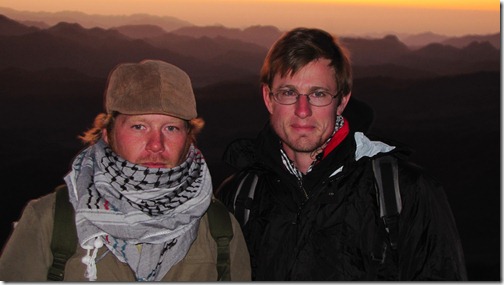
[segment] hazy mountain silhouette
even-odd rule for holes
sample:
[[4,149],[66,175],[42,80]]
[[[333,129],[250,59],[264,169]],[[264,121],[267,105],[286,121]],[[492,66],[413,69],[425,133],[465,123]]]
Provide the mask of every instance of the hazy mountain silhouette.
[[[341,40],[351,52],[352,60],[355,65],[362,70],[367,70],[366,76],[376,76],[380,75],[393,76],[393,72],[403,78],[411,77],[416,79],[420,76],[445,75],[467,73],[482,71],[500,71],[500,50],[497,49],[488,42],[474,42],[463,48],[457,48],[453,46],[440,44],[430,44],[424,47],[412,50],[399,40],[396,36],[391,35],[380,39],[372,39],[342,38]],[[364,76],[364,73],[357,73],[358,76]]]
[[[155,48],[141,41],[132,41],[116,31],[109,31],[97,29],[87,30],[76,24],[61,23],[49,29],[14,37],[4,36],[0,37],[0,49],[4,58],[0,63],[0,68],[17,67],[33,70],[48,68],[57,68],[68,67],[89,75],[104,76],[115,65],[121,61],[145,58],[146,52],[153,57],[166,57],[169,52]],[[171,60],[180,62],[179,56],[173,55]],[[111,36],[108,40],[105,35]]]
[[[46,68],[71,68],[91,76],[106,76],[112,67],[121,62],[135,62],[147,58],[157,58],[171,62],[185,69],[192,77],[196,86],[218,82],[224,79],[228,80],[248,76],[257,69],[258,64],[254,62],[252,67],[242,66],[236,63],[230,64],[209,59],[201,60],[190,54],[186,55],[176,53],[166,48],[161,48],[154,46],[143,40],[132,39],[120,33],[114,29],[107,30],[99,28],[86,29],[78,24],[60,23],[50,28],[16,36],[8,36],[0,35],[0,51],[4,57],[0,64],[0,68],[17,67],[32,70],[38,70]],[[7,22],[10,26],[10,21],[0,19],[0,31]],[[249,58],[259,59],[256,55]],[[231,53],[229,59],[233,58]]]
[[119,26],[145,24],[157,25],[167,31],[170,31],[185,26],[191,26],[192,24],[186,21],[178,19],[174,17],[164,16],[157,16],[145,14],[121,15],[91,15],[80,12],[72,11],[56,12],[52,13],[48,12],[38,12],[18,11],[10,8],[0,7],[0,13],[18,21],[28,21],[43,22],[51,26],[61,22],[78,23],[84,27],[89,28],[97,27],[108,28]]
[[33,21],[28,20],[24,21],[19,21],[20,23],[29,27],[39,28],[40,29],[46,29],[50,27],[51,26],[46,23],[41,21]]
[[70,23],[60,22],[54,26],[47,29],[44,31],[54,36],[62,39],[66,39],[75,43],[86,47],[90,47],[103,46],[108,42],[117,42],[130,41],[130,39],[119,32],[113,29],[105,30],[101,28],[97,28],[85,29],[80,25],[76,23]]
[[240,40],[245,42],[257,44],[268,48],[284,33],[274,26],[252,26],[245,29],[229,28],[222,26],[190,26],[188,27],[182,27],[171,32],[175,34],[188,36],[197,38],[202,37],[219,38],[221,37]]
[[448,36],[436,34],[431,32],[424,32],[426,33],[422,33],[414,35],[399,36],[401,41],[411,48],[415,48],[425,46],[432,43],[439,43],[449,38]]
[[[128,61],[136,61],[146,58],[160,58],[181,66],[191,75],[197,87],[218,82],[246,77],[257,74],[267,51],[266,47],[254,43],[263,30],[270,31],[263,42],[271,41],[271,35],[280,33],[276,28],[255,26],[245,30],[221,28],[202,28],[186,29],[186,35],[191,31],[212,31],[209,36],[198,36],[197,32],[190,36],[185,36],[178,32],[174,33],[167,32],[156,26],[124,26],[107,29],[99,28],[87,29],[76,23],[59,23],[47,29],[29,28],[3,16],[0,20],[0,50],[5,57],[0,63],[0,68],[17,67],[33,70],[67,67],[94,76],[105,76],[112,67],[121,62]],[[415,78],[483,71],[494,71],[500,69],[500,52],[487,42],[474,43],[461,49],[446,45],[432,44],[422,48],[413,50],[400,41],[397,36],[390,35],[379,39],[353,38],[340,38],[350,51],[357,76],[399,76],[403,78]],[[146,32],[142,38],[141,32]]]
[[394,35],[390,35],[380,39],[349,38],[341,38],[341,42],[347,47],[350,52],[353,63],[357,65],[373,65],[387,63],[393,59],[410,53],[409,48],[404,44]]
[[[149,22],[140,23],[88,28],[78,21],[57,22],[46,28],[35,28],[0,15],[0,118],[4,123],[0,128],[5,137],[0,142],[0,170],[8,198],[2,199],[0,207],[0,245],[4,242],[11,230],[11,223],[17,219],[27,201],[49,192],[63,180],[72,159],[82,147],[76,137],[91,126],[94,116],[103,110],[103,93],[108,72],[118,63],[157,58],[176,64],[188,72],[193,82],[200,116],[206,120],[206,126],[197,141],[209,164],[214,184],[218,185],[233,170],[222,162],[221,156],[228,143],[239,137],[254,137],[266,122],[267,113],[262,101],[258,78],[260,67],[267,50],[266,43],[282,33],[274,27],[254,27],[247,31],[212,27],[193,27],[189,29],[169,30]],[[415,149],[413,160],[424,166],[443,183],[456,219],[464,248],[470,280],[500,281],[500,100],[500,51],[492,43],[494,36],[466,37],[467,44],[431,43],[413,48],[393,34],[382,38],[342,37],[341,41],[347,46],[352,56],[355,78],[352,96],[371,106],[375,117],[371,130],[372,134],[383,136],[405,143]],[[344,116],[351,115],[352,102]]]
[[0,35],[13,36],[20,35],[36,31],[39,29],[33,27],[29,27],[8,18],[3,15],[0,15]]
[[264,58],[267,52],[267,48],[251,43],[245,42],[235,39],[218,36],[214,38],[204,36],[196,38],[169,33],[160,36],[143,39],[148,43],[156,47],[170,50],[183,55],[214,64],[224,64],[249,71],[253,74],[257,73]]
[[156,37],[166,34],[166,31],[160,27],[155,25],[124,25],[122,26],[111,28],[118,31],[121,33],[133,39],[140,39]]
[[494,48],[500,49],[501,47],[501,37],[500,33],[494,33],[496,34],[484,35],[470,35],[459,37],[452,37],[448,38],[441,42],[442,44],[455,46],[456,47],[462,48],[467,46],[474,42],[483,43],[483,42],[487,42],[491,44]]
[[439,35],[431,32],[426,32],[428,33],[424,33],[413,35],[398,35],[401,41],[411,48],[413,49],[425,46],[430,44],[437,43],[453,46],[459,48],[463,48],[467,46],[473,42],[488,42],[497,49],[501,49],[501,40],[500,33],[497,33],[485,35],[469,35],[458,37],[451,37],[443,35]]
[[[100,27],[105,29],[123,26],[148,25],[158,26],[165,31],[193,37],[202,37],[200,36],[215,37],[220,36],[234,38],[268,47],[275,41],[282,32],[277,28],[273,26],[253,26],[243,30],[221,26],[196,26],[189,22],[173,17],[166,16],[162,17],[145,14],[121,15],[91,15],[80,12],[72,11],[56,12],[52,13],[48,12],[36,12],[20,11],[4,7],[0,7],[0,13],[25,25],[37,27],[43,29],[55,25],[60,22],[78,23],[87,28]],[[433,43],[442,43],[452,45],[461,48],[473,41],[489,41],[495,48],[500,49],[500,33],[485,35],[470,35],[458,37],[451,37],[430,32],[416,34],[398,34],[402,42],[412,48],[423,46]],[[375,38],[382,36],[370,33],[368,37]],[[130,35],[137,38],[140,35]]]
[[440,75],[447,75],[476,72],[477,71],[500,71],[500,51],[487,42],[481,43],[474,42],[467,47],[460,49],[451,46],[439,44],[432,44],[397,58],[392,62],[413,68],[434,72]]

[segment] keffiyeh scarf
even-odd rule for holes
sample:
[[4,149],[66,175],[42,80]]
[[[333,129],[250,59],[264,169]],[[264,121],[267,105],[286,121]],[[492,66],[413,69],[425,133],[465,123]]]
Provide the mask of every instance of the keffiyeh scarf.
[[[129,264],[139,281],[158,281],[168,272],[171,267],[185,256],[196,236],[200,219],[206,211],[210,203],[212,192],[211,178],[205,161],[202,154],[194,145],[190,146],[186,160],[179,166],[172,168],[149,168],[128,162],[114,153],[104,141],[100,140],[80,153],[73,162],[71,172],[64,178],[69,190],[70,200],[75,210],[77,231],[80,245],[88,251],[88,257],[82,260],[87,266],[87,277],[91,280],[96,279],[96,269],[95,262],[97,249],[104,244],[121,261]],[[141,244],[141,252],[136,246]]]

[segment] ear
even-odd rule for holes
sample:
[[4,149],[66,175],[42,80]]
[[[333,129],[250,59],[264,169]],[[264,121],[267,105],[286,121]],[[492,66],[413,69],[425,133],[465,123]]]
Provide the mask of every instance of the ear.
[[262,90],[263,98],[265,105],[268,110],[271,115],[273,111],[273,104],[272,99],[270,95],[270,87],[265,84],[262,85]]
[[104,141],[108,144],[109,144],[108,135],[107,129],[106,128],[102,128],[102,137]]
[[351,92],[345,96],[342,96],[336,110],[337,115],[342,115],[342,114],[348,103],[352,94],[351,95]]

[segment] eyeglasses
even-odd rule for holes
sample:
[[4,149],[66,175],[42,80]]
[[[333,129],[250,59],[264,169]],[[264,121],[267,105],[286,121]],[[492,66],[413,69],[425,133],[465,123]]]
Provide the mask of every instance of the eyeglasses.
[[314,106],[321,107],[329,105],[332,101],[332,100],[338,96],[339,92],[335,94],[332,94],[327,91],[313,91],[306,94],[302,94],[294,90],[290,89],[281,89],[269,93],[273,97],[276,102],[283,105],[291,105],[297,102],[300,96],[306,96],[310,104]]

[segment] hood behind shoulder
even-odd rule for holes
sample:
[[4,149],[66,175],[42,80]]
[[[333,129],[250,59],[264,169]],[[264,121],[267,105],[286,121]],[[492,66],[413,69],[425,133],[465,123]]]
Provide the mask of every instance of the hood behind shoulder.
[[241,138],[233,141],[227,146],[224,152],[223,157],[223,161],[233,167],[239,169],[241,169],[251,165],[257,160],[257,156],[254,145],[254,139],[249,139]]
[[364,102],[352,96],[349,101],[342,115],[348,121],[352,131],[356,132],[360,132],[367,133],[370,129],[374,121],[375,113],[371,106]]
[[272,165],[277,162],[271,161],[278,157],[278,161],[281,157],[272,155],[278,150],[280,139],[273,130],[268,119],[265,125],[256,138],[240,138],[233,141],[226,148],[223,155],[223,161],[236,169],[241,169],[254,165],[252,164],[260,163]]

